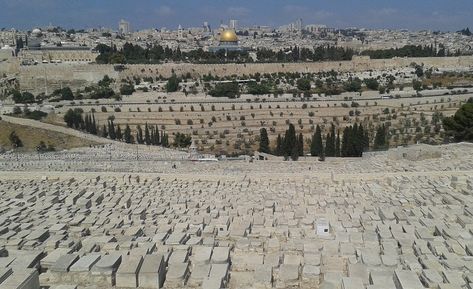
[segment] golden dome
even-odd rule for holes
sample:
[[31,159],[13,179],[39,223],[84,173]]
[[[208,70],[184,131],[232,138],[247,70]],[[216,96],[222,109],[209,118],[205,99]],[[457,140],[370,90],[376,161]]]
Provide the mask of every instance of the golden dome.
[[238,42],[238,38],[236,34],[233,30],[223,30],[220,34],[220,42]]

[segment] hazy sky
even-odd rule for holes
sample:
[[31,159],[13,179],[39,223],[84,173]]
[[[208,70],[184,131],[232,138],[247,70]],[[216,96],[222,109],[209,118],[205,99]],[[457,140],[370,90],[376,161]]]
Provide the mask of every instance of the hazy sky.
[[120,18],[128,20],[134,29],[167,27],[175,28],[180,24],[185,27],[200,26],[206,20],[214,27],[222,21],[227,23],[229,19],[238,19],[242,25],[268,25],[277,26],[289,23],[301,16],[305,24],[326,24],[333,27],[401,28],[414,29],[426,29],[448,31],[455,31],[468,26],[473,29],[473,0],[285,0],[159,0],[135,0],[131,1],[119,0],[0,0],[0,27],[28,29],[45,26],[50,23],[68,28],[110,27],[116,29]]

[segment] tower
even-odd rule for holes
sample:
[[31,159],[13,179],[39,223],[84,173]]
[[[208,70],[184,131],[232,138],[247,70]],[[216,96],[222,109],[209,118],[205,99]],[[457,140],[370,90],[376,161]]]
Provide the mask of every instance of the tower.
[[237,29],[238,24],[238,20],[233,20],[235,19],[231,20],[230,20],[229,24],[229,28],[235,30]]
[[178,39],[182,39],[183,37],[183,29],[181,25],[179,25],[178,28]]
[[122,19],[119,23],[119,32],[122,36],[123,35],[127,34],[131,32],[130,29],[130,23]]

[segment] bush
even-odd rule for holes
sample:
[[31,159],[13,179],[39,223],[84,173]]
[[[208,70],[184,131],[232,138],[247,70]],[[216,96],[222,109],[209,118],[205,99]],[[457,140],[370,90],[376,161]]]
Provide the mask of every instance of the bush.
[[23,147],[23,144],[21,140],[18,136],[15,131],[12,131],[9,136],[9,140],[12,146],[12,147],[16,148]]
[[190,146],[192,142],[192,139],[190,135],[188,135],[181,133],[177,132],[174,138],[174,146],[182,148]]
[[15,103],[34,103],[35,101],[34,95],[28,92],[26,92],[20,93],[19,91],[15,90],[14,89],[12,98]]
[[297,88],[300,90],[305,91],[309,91],[311,88],[311,83],[309,79],[305,78],[301,78],[297,80]]
[[238,96],[240,92],[238,83],[234,82],[229,82],[231,83],[220,83],[215,86],[208,94],[214,97],[223,97],[234,98]]
[[378,90],[379,86],[379,84],[377,80],[373,78],[367,78],[369,79],[365,79],[364,82],[367,88],[371,90]]
[[47,113],[40,111],[36,111],[38,110],[32,111],[26,110],[25,113],[24,117],[30,119],[36,120],[40,120],[48,115]]
[[72,90],[68,87],[63,87],[65,88],[55,90],[53,93],[53,95],[60,95],[62,100],[73,100],[74,98],[74,96]]
[[133,86],[134,85],[128,84],[123,84],[120,88],[120,94],[123,95],[132,95],[133,92],[135,92],[135,90]]

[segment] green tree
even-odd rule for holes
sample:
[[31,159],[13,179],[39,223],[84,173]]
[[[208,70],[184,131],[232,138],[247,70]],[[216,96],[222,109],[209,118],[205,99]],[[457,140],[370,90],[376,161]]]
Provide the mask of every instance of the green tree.
[[335,145],[336,141],[335,136],[335,127],[332,123],[331,128],[331,130],[329,134],[327,134],[325,150],[325,155],[329,157],[335,157],[336,155],[336,150]]
[[297,143],[299,154],[299,156],[304,156],[304,143],[303,134],[301,133],[299,133],[299,135],[297,139],[298,142]]
[[70,87],[65,87],[60,90],[61,99],[64,100],[73,100],[74,98],[73,92],[72,91]]
[[418,92],[419,91],[423,90],[422,89],[422,82],[417,80],[413,80],[413,89]]
[[300,90],[305,91],[309,91],[311,88],[311,81],[309,79],[305,78],[301,78],[297,80],[297,88]]
[[277,139],[276,143],[275,154],[278,156],[282,156],[283,154],[283,140],[280,134],[279,133]]
[[353,78],[355,79],[350,79],[344,84],[344,88],[346,91],[353,92],[357,92],[361,91],[362,85],[362,81],[358,78]]
[[376,150],[380,150],[387,149],[388,147],[388,145],[386,133],[386,129],[385,124],[381,124],[383,125],[378,126],[375,137],[373,147]]
[[374,78],[367,78],[369,79],[365,79],[364,82],[367,88],[371,90],[378,90],[379,86],[379,82]]
[[[117,125],[115,132],[116,135],[116,139],[122,141],[124,138],[124,134],[123,136],[122,131],[120,125]],[[131,131],[129,131],[130,140],[132,139],[131,135]],[[126,134],[126,131],[125,132]]]
[[259,148],[259,152],[268,153],[270,152],[269,145],[269,141],[268,134],[266,128],[261,128],[260,131],[260,137]]
[[293,124],[289,124],[289,128],[286,130],[284,138],[283,147],[283,155],[284,155],[286,159],[294,154],[294,149],[297,155],[298,155],[299,151],[296,144],[297,144],[295,129],[294,125]]
[[209,95],[213,96],[214,97],[222,97],[235,98],[240,95],[239,86],[237,82],[229,82],[227,83],[220,83],[216,84],[214,88],[209,91]]
[[110,137],[110,139],[115,140],[116,138],[116,131],[113,121],[113,119],[109,119],[108,122],[108,133]]
[[16,103],[34,103],[35,101],[34,95],[29,92],[24,92],[22,93],[16,90],[13,91],[12,100]]
[[145,125],[145,142],[147,145],[151,145],[152,144],[151,139],[150,131],[147,122]]
[[463,104],[452,117],[447,117],[443,119],[443,125],[447,133],[454,138],[454,140],[458,142],[464,141],[473,142],[473,98],[470,98],[467,103]]
[[177,147],[183,148],[191,146],[192,140],[191,136],[186,134],[181,133],[177,132],[174,138],[174,146]]
[[121,84],[120,90],[120,94],[123,95],[132,95],[135,90],[133,85],[129,84],[123,84],[122,86]]
[[133,138],[131,133],[131,129],[129,125],[127,124],[124,131],[124,141],[127,143],[133,143]]
[[341,143],[340,135],[339,131],[337,131],[337,134],[335,146],[335,155],[336,157],[340,157],[341,156],[341,152],[340,141]]
[[84,129],[85,127],[85,123],[82,116],[83,110],[80,108],[77,108],[73,109],[69,109],[65,114],[63,118],[66,123],[67,126],[71,128],[80,129]]
[[107,126],[104,124],[101,131],[101,137],[106,138],[108,137],[108,133]]
[[321,156],[322,151],[323,147],[322,140],[321,129],[319,125],[317,125],[316,128],[316,130],[312,138],[310,149],[310,152],[312,156]]
[[138,144],[143,144],[144,142],[143,136],[143,132],[140,125],[138,125],[137,128],[137,135],[136,139]]
[[168,80],[166,84],[166,91],[169,92],[174,92],[178,91],[180,82],[180,79],[174,74],[172,74],[172,75]]

